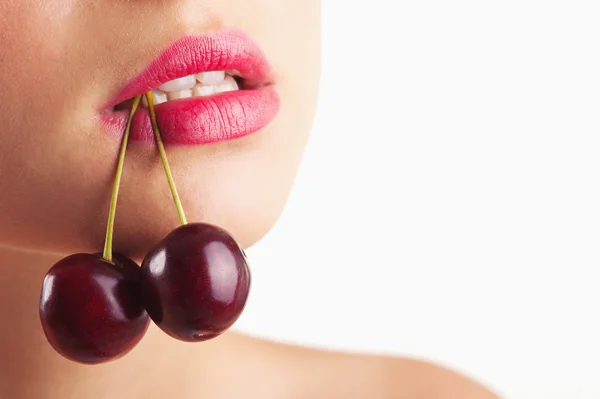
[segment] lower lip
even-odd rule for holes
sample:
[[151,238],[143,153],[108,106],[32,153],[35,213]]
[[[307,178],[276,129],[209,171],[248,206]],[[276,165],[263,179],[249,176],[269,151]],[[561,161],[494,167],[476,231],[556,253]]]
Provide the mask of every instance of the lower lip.
[[[279,96],[273,87],[267,86],[259,89],[234,91],[223,93],[209,97],[195,97],[165,102],[155,106],[157,121],[163,141],[167,145],[199,145],[230,141],[252,134],[266,127],[275,117],[279,109]],[[136,113],[131,125],[130,140],[140,142],[154,143],[154,137],[148,109],[139,107]],[[129,115],[129,110],[103,112],[99,120],[107,131],[112,135],[119,138],[123,136]]]

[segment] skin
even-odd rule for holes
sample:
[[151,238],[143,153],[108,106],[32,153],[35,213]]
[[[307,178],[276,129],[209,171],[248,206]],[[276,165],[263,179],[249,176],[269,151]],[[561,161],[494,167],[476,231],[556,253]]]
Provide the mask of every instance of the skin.
[[[56,354],[44,339],[38,317],[39,292],[44,274],[58,259],[75,252],[99,252],[103,246],[105,224],[119,141],[106,135],[95,118],[99,109],[127,80],[139,72],[168,43],[185,34],[210,32],[233,27],[244,31],[260,45],[273,66],[282,107],[276,119],[260,133],[232,142],[206,146],[168,148],[169,159],[189,221],[206,221],[226,228],[245,248],[255,243],[274,225],[287,199],[308,137],[316,106],[320,58],[320,2],[316,0],[123,1],[115,0],[0,0],[0,71],[3,103],[0,109],[0,259],[0,321],[11,328],[0,328],[0,397],[24,398],[200,398],[298,398],[313,397],[344,398],[496,398],[493,394],[468,378],[430,364],[408,359],[334,353],[257,340],[231,333],[203,344],[180,344],[152,326],[138,347],[121,360],[94,367],[73,364]],[[119,197],[114,249],[140,262],[147,250],[178,224],[156,148],[132,143],[129,148]]]

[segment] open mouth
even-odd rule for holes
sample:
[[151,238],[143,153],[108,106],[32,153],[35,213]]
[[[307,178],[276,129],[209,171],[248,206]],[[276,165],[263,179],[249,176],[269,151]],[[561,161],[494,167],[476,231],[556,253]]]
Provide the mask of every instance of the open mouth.
[[[126,83],[119,93],[98,112],[100,121],[108,131],[118,138],[122,136],[133,97],[152,91],[156,109],[156,115],[165,144],[186,145],[205,144],[236,139],[253,133],[263,128],[273,120],[279,109],[279,98],[270,75],[270,67],[257,45],[240,32],[225,32],[212,36],[187,36],[180,39],[167,48],[136,77]],[[152,142],[153,136],[147,105],[144,99],[132,122],[131,140]]]
[[[152,90],[152,93],[155,105],[159,105],[171,101],[196,97],[209,97],[217,95],[221,93],[233,92],[241,90],[255,90],[265,85],[257,82],[252,83],[243,78],[237,70],[229,70],[227,71],[208,71],[171,80]],[[111,109],[114,111],[130,109],[133,97],[116,105]],[[147,99],[143,96],[140,106],[144,108],[148,108]]]

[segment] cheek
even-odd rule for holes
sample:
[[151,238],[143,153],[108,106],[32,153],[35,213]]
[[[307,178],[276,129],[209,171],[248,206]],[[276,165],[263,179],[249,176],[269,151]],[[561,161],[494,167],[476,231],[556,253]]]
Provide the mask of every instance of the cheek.
[[[2,31],[0,38],[0,83],[3,89],[3,96],[11,98],[11,103],[6,105],[15,109],[26,103],[34,96],[48,96],[56,81],[57,73],[64,69],[64,49],[68,26],[67,22],[70,9],[68,1],[39,1],[23,0],[17,1],[3,0],[0,5],[0,24]],[[6,113],[3,109],[2,114]]]
[[5,27],[0,35],[0,83],[3,99],[0,109],[0,137],[2,141],[0,148],[0,243],[54,251],[64,251],[66,245],[81,246],[91,228],[88,224],[95,223],[96,214],[105,214],[105,203],[110,190],[116,148],[107,143],[97,132],[86,106],[86,98],[82,94],[82,84],[89,76],[90,65],[82,65],[91,53],[84,48],[90,41],[77,34],[83,21],[82,15],[87,2],[80,2],[79,9],[72,8],[73,2],[68,0],[0,0],[0,26]]
[[0,171],[4,172],[0,184],[1,192],[11,192],[11,183],[17,185],[23,182],[23,178],[31,167],[40,167],[36,164],[37,155],[50,148],[49,144],[55,137],[64,115],[56,110],[63,101],[63,93],[68,90],[68,75],[63,79],[58,78],[65,69],[64,60],[65,17],[68,10],[68,1],[0,1],[0,25],[2,29],[0,36],[0,83],[2,99],[0,110],[0,134],[2,142],[0,149]]

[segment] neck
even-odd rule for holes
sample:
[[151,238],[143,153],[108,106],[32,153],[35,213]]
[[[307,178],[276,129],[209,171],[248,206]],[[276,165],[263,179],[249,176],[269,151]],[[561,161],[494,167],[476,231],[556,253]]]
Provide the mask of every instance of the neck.
[[[115,397],[136,399],[155,395],[163,390],[166,394],[155,397],[172,397],[187,398],[193,381],[209,367],[209,362],[223,356],[225,339],[213,344],[198,345],[182,343],[167,336],[152,324],[142,341],[128,354],[119,360],[95,366],[80,365],[67,360],[56,353],[46,340],[39,319],[39,304],[42,282],[46,272],[60,257],[54,255],[31,253],[0,247],[0,326],[0,398],[11,398],[18,399],[47,397],[64,398],[98,398]],[[195,395],[200,394],[195,388]]]

